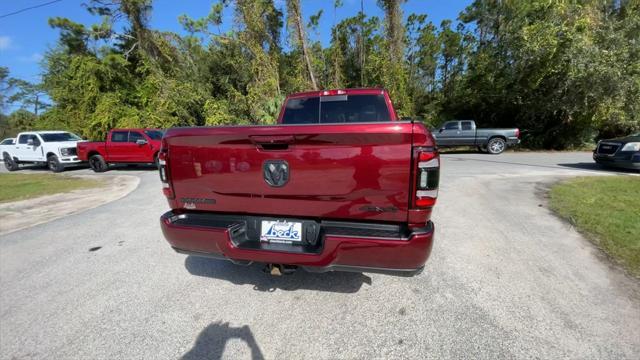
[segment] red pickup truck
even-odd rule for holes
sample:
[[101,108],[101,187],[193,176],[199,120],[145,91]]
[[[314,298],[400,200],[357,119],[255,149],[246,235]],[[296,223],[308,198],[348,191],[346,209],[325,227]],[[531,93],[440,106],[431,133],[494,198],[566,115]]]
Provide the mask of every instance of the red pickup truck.
[[438,193],[440,162],[434,139],[422,123],[399,120],[386,91],[379,89],[350,89],[297,93],[286,98],[276,126],[244,126],[173,128],[165,133],[159,158],[159,170],[164,193],[172,210],[161,216],[161,226],[165,237],[176,252],[228,260],[236,264],[265,263],[273,275],[301,268],[311,272],[340,271],[375,272],[403,275],[414,275],[421,272],[432,248],[434,226],[430,219]]
[[96,172],[103,172],[108,170],[109,164],[117,163],[122,164],[151,163],[157,163],[157,159],[161,144],[163,132],[157,129],[114,129],[108,132],[106,142],[78,142],[77,149],[78,158],[83,161],[88,161],[91,168]]

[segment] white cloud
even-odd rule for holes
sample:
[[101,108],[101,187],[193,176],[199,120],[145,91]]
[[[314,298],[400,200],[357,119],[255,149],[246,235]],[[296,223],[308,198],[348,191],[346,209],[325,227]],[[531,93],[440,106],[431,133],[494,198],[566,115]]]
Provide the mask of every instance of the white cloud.
[[8,49],[11,45],[11,38],[8,36],[0,36],[0,50],[4,50]]
[[34,53],[29,56],[22,56],[18,57],[18,60],[22,62],[32,63],[36,63],[41,61],[43,57],[42,54],[38,53]]

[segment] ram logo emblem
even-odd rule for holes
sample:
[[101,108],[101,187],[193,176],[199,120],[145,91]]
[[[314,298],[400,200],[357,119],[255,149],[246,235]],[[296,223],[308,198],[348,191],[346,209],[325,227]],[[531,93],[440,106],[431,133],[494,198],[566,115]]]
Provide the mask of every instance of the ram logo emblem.
[[263,173],[264,179],[266,183],[273,187],[282,187],[288,182],[289,178],[289,166],[287,162],[283,160],[268,160],[263,163]]

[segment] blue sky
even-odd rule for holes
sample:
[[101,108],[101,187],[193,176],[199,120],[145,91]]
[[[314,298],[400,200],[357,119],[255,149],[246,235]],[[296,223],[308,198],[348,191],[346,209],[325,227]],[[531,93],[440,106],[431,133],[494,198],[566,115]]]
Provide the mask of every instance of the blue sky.
[[[39,81],[41,69],[39,63],[47,49],[55,45],[59,33],[50,28],[47,23],[48,18],[57,16],[70,18],[71,20],[85,24],[97,23],[100,19],[90,15],[82,5],[86,0],[63,0],[53,4],[0,19],[0,65],[9,67],[11,76],[34,82]],[[184,33],[177,20],[178,15],[185,14],[197,18],[207,14],[213,1],[209,0],[155,0],[153,4],[154,9],[151,20],[151,27],[158,29]],[[411,13],[426,13],[431,21],[438,25],[443,19],[456,19],[459,13],[469,4],[471,0],[452,0],[448,1],[428,0],[410,0],[403,5],[405,16]],[[315,39],[319,39],[325,46],[329,41],[331,27],[333,23],[333,0],[301,0],[305,17],[315,14],[320,8],[324,11],[317,34],[309,34]],[[0,15],[8,13],[28,7],[45,3],[51,0],[22,0],[16,1],[0,0]],[[337,11],[337,21],[356,14],[360,8],[360,0],[344,0],[344,6]],[[383,16],[377,5],[375,0],[364,0],[364,10],[367,15]],[[225,11],[223,31],[227,30],[231,24],[232,18],[231,11]],[[284,7],[284,0],[275,0],[278,7]]]

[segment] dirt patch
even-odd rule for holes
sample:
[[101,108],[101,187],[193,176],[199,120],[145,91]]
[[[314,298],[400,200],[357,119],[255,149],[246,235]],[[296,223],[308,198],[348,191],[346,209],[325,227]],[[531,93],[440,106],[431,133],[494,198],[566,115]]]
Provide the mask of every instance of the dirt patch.
[[92,179],[99,179],[104,182],[104,186],[39,197],[32,199],[0,204],[0,235],[6,234],[87,210],[121,198],[136,189],[140,181],[139,177],[126,175],[111,176],[107,175],[77,175],[77,177]]

